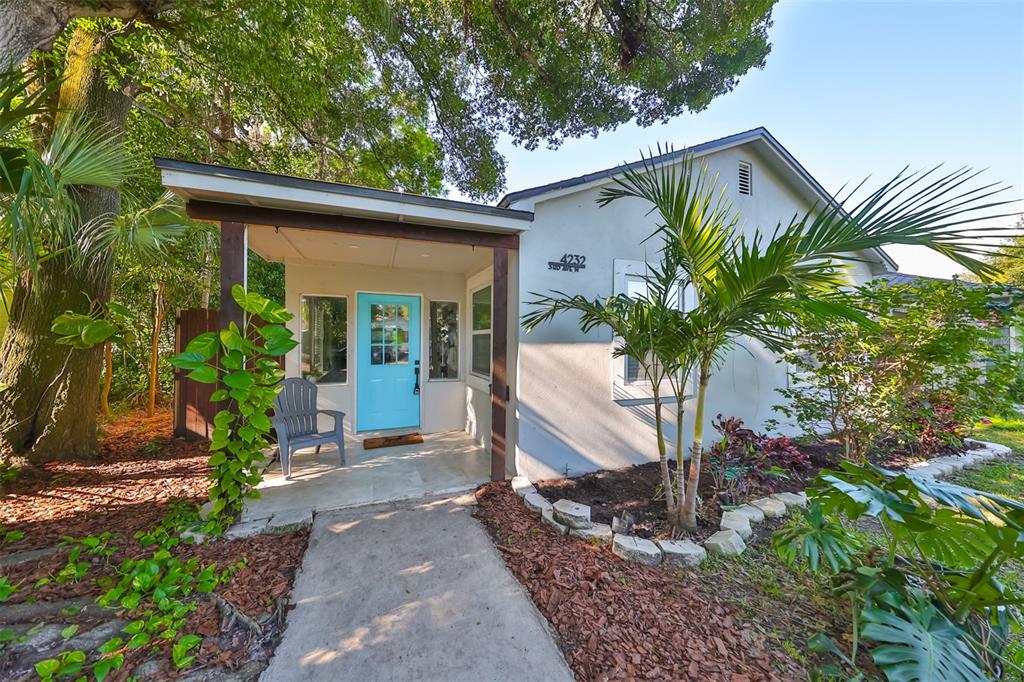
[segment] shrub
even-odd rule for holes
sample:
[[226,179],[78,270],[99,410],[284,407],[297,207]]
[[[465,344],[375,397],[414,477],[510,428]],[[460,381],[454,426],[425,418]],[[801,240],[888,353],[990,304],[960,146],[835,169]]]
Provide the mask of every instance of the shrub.
[[792,440],[785,437],[771,438],[743,426],[743,421],[736,417],[724,418],[720,413],[712,425],[722,435],[722,439],[713,445],[708,454],[705,469],[710,476],[719,501],[724,504],[735,504],[743,496],[774,479],[800,475],[810,463],[809,457],[800,451]]
[[226,330],[201,334],[190,341],[184,352],[171,358],[176,368],[189,370],[188,377],[202,383],[221,384],[211,397],[215,401],[227,401],[226,406],[215,417],[210,447],[213,484],[209,492],[214,514],[240,509],[244,499],[257,496],[253,488],[261,481],[262,452],[269,444],[267,438],[271,428],[269,413],[284,373],[275,359],[296,347],[292,332],[282,325],[293,317],[283,306],[236,285],[232,289],[232,297],[249,316],[244,332],[233,321]]
[[1000,302],[1007,293],[1002,287],[924,280],[912,285],[891,286],[877,281],[859,288],[853,295],[857,305],[868,312],[875,323],[831,322],[825,325],[811,317],[801,319],[802,333],[794,351],[785,356],[795,379],[790,387],[780,391],[787,403],[776,407],[811,437],[824,432],[842,441],[847,459],[860,460],[885,441],[921,454],[932,454],[944,447],[961,445],[971,426],[985,416],[1008,412],[1013,401],[1013,387],[1020,379],[1020,357],[1000,342],[1004,325],[1020,322],[1015,308]]
[[[779,555],[791,565],[802,559],[812,571],[829,573],[834,593],[851,602],[852,647],[847,653],[822,634],[812,639],[812,649],[834,653],[848,669],[856,668],[858,641],[871,642],[874,662],[892,680],[970,680],[994,678],[1020,654],[1007,644],[1021,626],[1019,608],[1024,598],[997,580],[1002,565],[1024,558],[1024,544],[1019,541],[1024,525],[1024,504],[1015,500],[931,479],[843,463],[841,472],[823,471],[809,489],[811,502],[799,522],[776,533],[773,540]],[[867,546],[848,523],[865,517],[876,520],[882,534],[881,546]],[[843,670],[829,670],[828,674],[843,675]]]

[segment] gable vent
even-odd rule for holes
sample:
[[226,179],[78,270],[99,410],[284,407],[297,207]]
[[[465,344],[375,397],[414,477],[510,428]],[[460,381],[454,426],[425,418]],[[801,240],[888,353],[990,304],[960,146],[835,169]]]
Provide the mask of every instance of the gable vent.
[[738,169],[738,183],[739,193],[742,195],[752,195],[752,164],[745,161],[740,161]]

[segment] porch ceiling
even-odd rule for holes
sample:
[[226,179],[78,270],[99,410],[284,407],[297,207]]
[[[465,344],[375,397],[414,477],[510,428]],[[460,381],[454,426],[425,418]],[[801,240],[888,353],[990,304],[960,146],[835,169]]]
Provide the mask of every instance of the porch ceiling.
[[470,274],[489,266],[492,260],[492,249],[484,247],[379,237],[292,228],[277,228],[266,226],[249,226],[249,248],[268,260],[287,263],[333,264],[352,264],[400,269]]

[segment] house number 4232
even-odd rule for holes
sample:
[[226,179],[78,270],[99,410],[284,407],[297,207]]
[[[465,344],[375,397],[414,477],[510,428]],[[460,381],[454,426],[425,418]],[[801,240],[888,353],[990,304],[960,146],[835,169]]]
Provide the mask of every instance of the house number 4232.
[[558,261],[548,261],[549,269],[554,270],[560,270],[570,272],[578,272],[582,269],[585,269],[586,256],[578,254],[565,253]]

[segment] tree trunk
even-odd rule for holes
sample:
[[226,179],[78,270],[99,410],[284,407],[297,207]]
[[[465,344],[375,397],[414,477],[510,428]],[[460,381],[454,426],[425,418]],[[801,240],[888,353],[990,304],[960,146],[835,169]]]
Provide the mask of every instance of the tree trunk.
[[112,349],[112,343],[108,340],[103,346],[104,372],[103,382],[100,394],[100,403],[101,411],[105,419],[109,419],[111,415],[111,411],[109,403],[109,397],[112,385],[113,364]]
[[107,16],[124,18],[151,17],[173,4],[170,0],[0,0],[0,68],[21,65],[34,49],[48,49],[70,21],[78,17],[96,17]]
[[[105,304],[110,297],[114,253],[109,251],[92,256],[86,263],[76,264],[69,258],[59,257],[42,264],[36,280],[23,276],[16,284],[10,322],[0,349],[0,383],[10,386],[0,407],[0,448],[27,457],[30,462],[90,458],[96,454],[96,417],[102,359],[102,346],[77,351],[58,344],[50,328],[54,317],[66,311],[88,313],[94,304]],[[75,31],[68,48],[60,99],[61,111],[81,109],[89,113],[94,125],[105,125],[123,136],[130,100],[122,94],[109,89],[95,62],[103,46],[97,35],[81,27]],[[75,195],[81,222],[110,219],[120,211],[120,193],[115,189],[80,187]]]
[[211,292],[213,280],[213,265],[212,261],[213,255],[213,251],[216,246],[211,234],[208,232],[204,234],[203,239],[207,246],[204,257],[203,270],[203,286],[201,296],[201,308],[209,308]]
[[158,282],[155,295],[154,320],[151,342],[151,351],[149,373],[149,386],[147,408],[147,416],[152,417],[155,413],[157,392],[158,388],[158,374],[159,344],[160,334],[164,318],[164,309],[163,294],[165,285],[162,280]]

